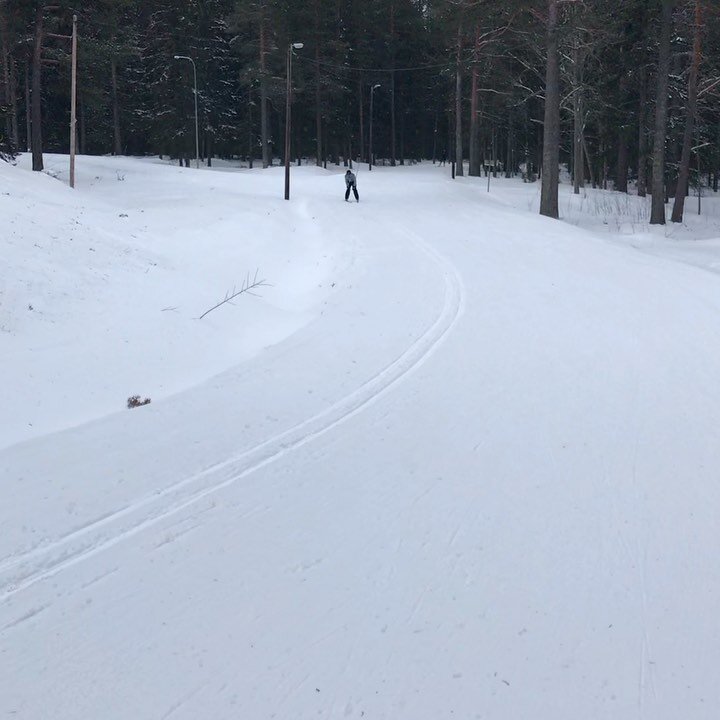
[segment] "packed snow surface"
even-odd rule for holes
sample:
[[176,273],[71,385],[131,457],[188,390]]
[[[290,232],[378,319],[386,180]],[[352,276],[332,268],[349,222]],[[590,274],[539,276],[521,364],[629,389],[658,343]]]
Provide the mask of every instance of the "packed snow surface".
[[[293,167],[291,202],[282,200],[283,169],[182,169],[156,159],[80,158],[77,190],[66,188],[67,157],[49,156],[50,177],[0,163],[0,346],[4,375],[0,427],[0,715],[25,720],[191,720],[347,718],[429,720],[442,718],[716,720],[720,706],[720,564],[717,559],[720,512],[720,202],[711,196],[699,218],[690,199],[685,226],[649,229],[645,200],[590,189],[576,198],[563,188],[560,222],[537,216],[538,187],[515,180],[449,179],[449,169],[429,164],[359,171],[360,204],[343,202],[343,168]],[[256,273],[267,284],[198,318]],[[125,402],[135,394],[153,402],[130,411]]]

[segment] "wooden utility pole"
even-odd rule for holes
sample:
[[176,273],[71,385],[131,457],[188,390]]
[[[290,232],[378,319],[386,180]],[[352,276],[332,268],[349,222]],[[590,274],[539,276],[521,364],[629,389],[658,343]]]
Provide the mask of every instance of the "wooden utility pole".
[[70,133],[70,187],[75,188],[75,165],[76,143],[76,107],[77,85],[77,15],[73,15],[72,50],[72,68],[71,91],[71,110]]

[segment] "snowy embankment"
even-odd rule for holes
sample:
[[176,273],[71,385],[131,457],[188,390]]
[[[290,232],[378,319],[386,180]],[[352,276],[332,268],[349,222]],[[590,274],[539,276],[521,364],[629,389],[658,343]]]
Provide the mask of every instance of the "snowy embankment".
[[[9,392],[32,392],[31,370],[52,401],[30,394],[45,426],[33,435],[19,416],[5,415],[10,441],[0,453],[0,648],[8,670],[0,674],[2,708],[17,718],[292,718],[341,717],[436,720],[441,717],[714,719],[720,700],[718,687],[720,578],[716,560],[720,408],[720,279],[716,274],[624,246],[620,239],[538,217],[529,211],[538,188],[498,180],[490,196],[476,179],[449,181],[446,169],[422,166],[360,172],[360,205],[342,203],[342,176],[309,168],[293,169],[293,202],[283,203],[281,171],[185,172],[156,162],[84,158],[80,187],[74,195],[53,181],[3,169],[11,195],[1,200],[16,218],[2,305],[8,325],[0,337],[4,357],[15,353]],[[193,319],[257,264],[273,287],[199,320]],[[149,407],[112,412],[132,392],[154,397]],[[72,378],[67,414],[53,369]],[[47,237],[51,263],[27,249]],[[52,231],[53,217],[64,218],[65,235]],[[32,202],[44,210],[37,219],[23,210]],[[27,395],[10,397],[24,413]],[[44,364],[31,365],[38,347]]]
[[[150,396],[153,402],[199,383],[297,330],[312,316],[312,310],[328,293],[329,278],[346,260],[348,250],[304,223],[303,206],[294,206],[289,216],[279,213],[275,197],[276,178],[263,178],[240,191],[231,176],[214,172],[205,183],[189,171],[146,161],[104,159],[80,160],[77,193],[51,178],[0,164],[0,200],[5,234],[0,265],[0,341],[5,364],[13,378],[0,411],[0,446],[68,427],[123,409],[130,395]],[[256,273],[274,287],[258,289],[261,298],[244,296],[233,308],[225,307],[198,321],[201,314]],[[46,158],[50,172],[67,175],[67,158]]]

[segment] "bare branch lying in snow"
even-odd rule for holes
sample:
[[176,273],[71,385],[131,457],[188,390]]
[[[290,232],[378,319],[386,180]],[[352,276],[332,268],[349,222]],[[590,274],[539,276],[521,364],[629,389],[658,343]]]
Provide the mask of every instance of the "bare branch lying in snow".
[[198,319],[202,319],[211,312],[225,304],[233,302],[231,301],[243,294],[257,295],[252,291],[261,287],[267,287],[270,285],[263,279],[258,279],[258,269],[255,273],[252,282],[248,273],[240,289],[233,288],[233,291],[228,291],[223,299],[215,305],[204,312]]

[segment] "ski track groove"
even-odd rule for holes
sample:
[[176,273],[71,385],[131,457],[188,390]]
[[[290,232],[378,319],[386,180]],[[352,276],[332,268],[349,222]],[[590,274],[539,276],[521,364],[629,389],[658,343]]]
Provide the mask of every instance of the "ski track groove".
[[[48,544],[38,546],[19,555],[11,556],[0,564],[0,602],[4,602],[33,585],[108,549],[220,490],[231,485],[323,435],[349,420],[382,397],[426,362],[442,344],[463,313],[465,302],[465,289],[459,273],[452,263],[434,250],[418,235],[405,230],[404,236],[433,260],[440,267],[445,284],[443,308],[431,326],[398,357],[353,391],[324,410],[235,457],[217,464],[113,512],[107,513]],[[195,487],[204,480],[205,486]],[[109,527],[113,532],[102,532]]]

